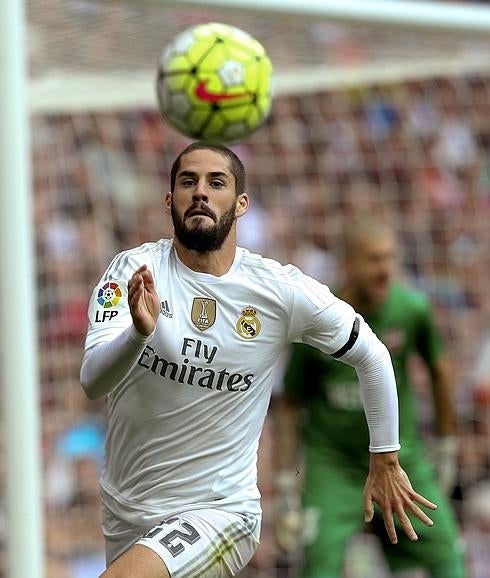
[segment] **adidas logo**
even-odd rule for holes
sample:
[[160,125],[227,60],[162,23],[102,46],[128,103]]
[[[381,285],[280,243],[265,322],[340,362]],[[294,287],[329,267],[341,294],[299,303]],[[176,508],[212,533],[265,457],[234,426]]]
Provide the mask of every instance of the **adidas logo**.
[[167,300],[163,300],[165,301],[161,301],[160,308],[160,313],[164,316],[171,318],[173,317],[173,313],[170,310],[169,305]]

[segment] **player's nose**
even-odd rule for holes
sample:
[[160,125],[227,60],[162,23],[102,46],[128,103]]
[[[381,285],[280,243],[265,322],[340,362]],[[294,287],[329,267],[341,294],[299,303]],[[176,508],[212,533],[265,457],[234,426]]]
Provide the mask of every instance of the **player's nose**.
[[207,187],[205,181],[201,180],[199,180],[193,194],[193,200],[196,201],[200,201],[207,202],[208,200],[208,194]]

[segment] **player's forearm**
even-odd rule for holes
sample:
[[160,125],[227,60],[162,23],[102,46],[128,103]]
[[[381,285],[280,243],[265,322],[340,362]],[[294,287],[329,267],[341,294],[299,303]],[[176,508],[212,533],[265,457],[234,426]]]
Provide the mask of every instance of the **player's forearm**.
[[144,336],[138,333],[132,325],[116,337],[112,341],[95,346],[84,353],[80,374],[81,385],[89,399],[99,399],[111,391],[126,375],[137,360],[151,336]]
[[361,321],[358,338],[354,346],[340,360],[347,363],[355,368],[359,379],[360,389],[370,434],[370,451],[375,453],[396,451],[400,448],[398,426],[398,404],[396,384],[391,358],[385,346],[375,335],[365,322]]
[[441,357],[432,373],[432,388],[434,403],[434,407],[436,430],[437,435],[442,436],[453,436],[456,432],[456,425],[455,410],[453,396],[453,387],[449,365],[447,361]]

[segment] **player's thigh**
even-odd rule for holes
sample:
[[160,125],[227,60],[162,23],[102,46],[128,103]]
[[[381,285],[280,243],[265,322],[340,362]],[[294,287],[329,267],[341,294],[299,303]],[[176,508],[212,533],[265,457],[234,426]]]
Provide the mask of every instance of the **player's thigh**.
[[108,508],[102,505],[102,528],[104,536],[106,559],[106,566],[109,567],[111,563],[130,549],[137,541],[140,537],[148,531],[148,527],[136,526],[128,523],[122,520],[111,512]]
[[153,551],[141,545],[136,544],[116,560],[110,566],[99,578],[170,578],[169,572],[161,558]]
[[[456,531],[453,521],[443,513],[444,508],[439,501],[439,507],[436,515],[430,514],[434,521],[434,527],[419,526],[418,522],[412,521],[419,538],[416,542],[410,541],[403,532],[402,527],[396,527],[400,542],[394,547],[384,536],[383,545],[388,563],[393,571],[402,570],[408,568],[424,568],[430,571],[432,578],[440,577],[445,578],[464,578],[466,574],[463,550],[463,544]],[[382,528],[381,520],[379,526],[381,534],[385,534]]]
[[302,503],[312,527],[316,530],[311,533],[318,536],[321,541],[332,544],[338,537],[363,527],[363,491],[366,475],[360,471],[340,465],[334,455],[325,454],[310,450],[306,452],[304,461],[305,469],[302,491]]
[[343,565],[346,546],[351,537],[363,527],[363,494],[364,478],[361,472],[357,474],[346,468],[335,466],[323,457],[310,452],[305,461],[305,475],[302,498],[305,515],[305,568],[303,574],[307,578],[339,576]]
[[[397,529],[399,539],[398,544],[394,546],[383,538],[383,547],[389,566],[394,573],[411,569],[425,569],[431,578],[466,578],[467,574],[464,557],[462,543],[454,533],[447,531],[448,527],[436,526],[437,522],[431,529],[435,531],[429,535],[417,530],[419,537],[417,542],[410,541],[403,533],[401,528]],[[382,522],[380,521],[379,526],[381,531]]]
[[[204,509],[180,514],[167,519],[152,529],[139,539],[133,551],[138,547],[137,552],[141,552],[141,548],[147,548],[154,556],[148,562],[148,575],[144,574],[140,578],[165,578],[165,567],[172,578],[192,578],[196,576],[203,578],[223,578],[236,575],[245,567],[252,557],[258,545],[260,529],[260,517],[256,516],[236,514],[212,509]],[[153,574],[159,557],[163,574]],[[140,574],[133,574],[139,578]],[[113,578],[111,574],[106,578]],[[116,574],[114,578],[120,578]]]

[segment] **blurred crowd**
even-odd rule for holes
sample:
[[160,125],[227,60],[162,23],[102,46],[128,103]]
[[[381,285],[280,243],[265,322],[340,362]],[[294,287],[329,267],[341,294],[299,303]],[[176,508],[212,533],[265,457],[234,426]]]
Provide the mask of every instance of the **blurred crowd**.
[[[240,244],[285,263],[294,262],[306,272],[333,287],[340,285],[336,246],[344,218],[371,213],[385,217],[396,228],[403,254],[399,272],[408,282],[426,292],[433,302],[454,363],[459,426],[462,444],[457,485],[453,497],[468,545],[473,578],[488,578],[490,523],[490,260],[490,78],[457,77],[276,98],[269,122],[245,142],[233,147],[246,165],[252,208],[239,224]],[[124,113],[77,114],[45,116],[33,118],[34,220],[36,229],[44,474],[44,495],[48,578],[93,578],[104,566],[97,483],[102,463],[105,417],[105,403],[84,400],[78,381],[89,294],[114,254],[125,248],[171,235],[171,225],[163,210],[163,197],[169,185],[169,169],[174,158],[188,141],[167,128],[154,111],[131,111]],[[254,563],[258,576],[284,576],[271,536],[271,501],[274,491],[274,457],[267,423],[259,463],[265,514],[262,546]],[[422,377],[420,381],[421,428],[430,437],[432,422]],[[275,394],[280,395],[280,375]]]

